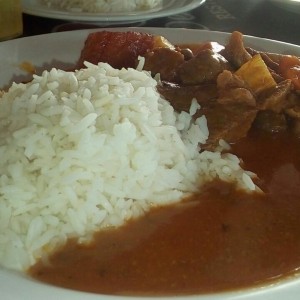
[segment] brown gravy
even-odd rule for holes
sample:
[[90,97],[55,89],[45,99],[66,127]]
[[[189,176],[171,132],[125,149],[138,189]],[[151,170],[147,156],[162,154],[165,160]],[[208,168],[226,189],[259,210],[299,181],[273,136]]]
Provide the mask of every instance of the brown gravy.
[[75,241],[69,241],[66,246],[50,257],[50,265],[45,265],[39,261],[28,273],[38,280],[71,289],[107,294],[140,295],[170,295],[206,293],[243,288],[262,284],[266,284],[294,273],[300,266],[300,141],[286,134],[274,136],[252,133],[247,138],[240,141],[233,148],[235,153],[244,160],[246,169],[256,172],[260,178],[260,184],[266,193],[262,195],[252,195],[236,190],[233,185],[219,182],[208,184],[204,192],[180,204],[165,208],[155,209],[141,219],[130,222],[119,230],[109,230],[96,234],[95,241],[91,246],[78,245]]

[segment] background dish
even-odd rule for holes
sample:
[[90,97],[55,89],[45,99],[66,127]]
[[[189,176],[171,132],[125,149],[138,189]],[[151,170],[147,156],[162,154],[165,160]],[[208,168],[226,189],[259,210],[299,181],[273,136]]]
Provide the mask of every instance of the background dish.
[[300,1],[298,0],[268,0],[273,3],[277,6],[281,8],[291,12],[300,14]]
[[120,13],[86,13],[70,12],[59,10],[52,9],[40,4],[38,0],[22,0],[23,12],[28,14],[50,18],[67,20],[76,21],[99,23],[107,22],[110,23],[118,23],[135,22],[143,20],[168,16],[170,15],[182,13],[193,9],[205,3],[206,0],[163,0],[162,8],[158,9],[149,10],[142,12],[133,12],[124,14]]
[[[38,72],[45,68],[50,69],[52,66],[64,68],[71,68],[78,59],[85,40],[89,32],[94,31],[99,31],[99,29],[94,30],[87,30],[56,33],[45,35],[36,36],[4,42],[0,43],[0,59],[2,63],[2,67],[0,70],[0,87],[7,86],[14,79],[19,82],[24,80],[28,80],[31,76],[27,72],[21,70],[20,65],[25,61],[31,63],[37,67]],[[68,300],[124,300],[124,297],[87,294],[54,287],[40,283],[14,272],[6,270],[0,268],[0,281],[1,299],[10,300],[36,300],[40,299],[49,300],[63,299]],[[223,294],[185,297],[176,297],[176,300],[186,299],[209,300],[224,300],[235,299],[264,300],[278,299],[293,300],[298,298],[300,291],[300,279],[288,280],[272,286]],[[226,33],[183,29],[138,28],[117,28],[105,30],[118,31],[124,31],[133,30],[166,36],[173,43],[193,43],[203,41],[217,41],[224,44],[230,34]],[[246,45],[256,49],[274,52],[295,54],[300,56],[300,47],[285,43],[253,37],[245,36]],[[142,298],[150,300],[158,298]],[[125,297],[127,300],[136,298]],[[166,300],[172,298],[164,297]]]

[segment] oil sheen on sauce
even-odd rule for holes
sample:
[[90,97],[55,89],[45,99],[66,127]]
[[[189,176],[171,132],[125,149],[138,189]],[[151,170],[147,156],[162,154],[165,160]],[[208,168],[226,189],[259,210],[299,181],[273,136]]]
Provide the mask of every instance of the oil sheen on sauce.
[[138,220],[130,222],[119,230],[107,230],[97,234],[93,243],[89,246],[79,245],[74,241],[70,241],[49,258],[49,264],[38,263],[29,270],[30,275],[41,281],[71,289],[107,294],[138,295],[177,295],[207,293],[252,287],[258,285],[265,285],[295,273],[300,265],[300,141],[286,134],[273,136],[253,133],[233,146],[234,152],[244,160],[244,168],[257,173],[260,179],[258,184],[266,191],[264,195],[244,193],[235,189],[233,185],[222,183],[217,181],[207,185],[203,193],[196,195],[178,205],[156,209]]

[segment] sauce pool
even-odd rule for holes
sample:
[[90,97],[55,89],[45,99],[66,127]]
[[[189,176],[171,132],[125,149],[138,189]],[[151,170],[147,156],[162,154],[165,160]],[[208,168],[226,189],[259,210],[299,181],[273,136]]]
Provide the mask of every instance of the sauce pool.
[[300,265],[300,140],[285,134],[274,136],[252,132],[247,138],[243,139],[233,146],[233,152],[243,159],[246,169],[257,173],[260,179],[259,184],[266,194],[249,194],[235,189],[234,185],[216,181],[206,185],[204,191],[177,205],[154,209],[144,217],[131,221],[123,227],[117,230],[109,229],[96,234],[94,242],[90,245],[79,245],[72,239],[65,246],[49,257],[49,265],[39,262],[29,270],[29,274],[38,280],[71,289],[104,294],[139,295],[180,295],[210,293],[268,284],[295,273]]

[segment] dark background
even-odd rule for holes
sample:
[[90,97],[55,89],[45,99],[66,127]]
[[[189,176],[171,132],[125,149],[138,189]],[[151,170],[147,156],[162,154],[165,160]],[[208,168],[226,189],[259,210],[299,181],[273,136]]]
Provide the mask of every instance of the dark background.
[[24,27],[24,36],[36,35],[46,33],[98,27],[127,27],[132,26],[155,27],[169,27],[206,29],[216,31],[231,32],[235,30],[239,30],[244,34],[273,39],[295,44],[300,45],[300,7],[299,12],[295,12],[280,8],[272,2],[267,0],[207,0],[204,4],[195,9],[188,12],[176,15],[144,21],[119,25],[109,23],[93,24],[70,22],[54,19],[38,17],[25,14],[23,15]]

